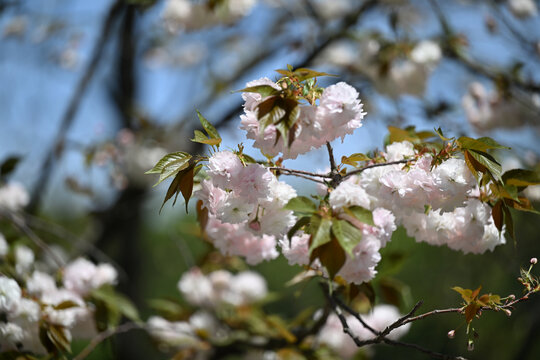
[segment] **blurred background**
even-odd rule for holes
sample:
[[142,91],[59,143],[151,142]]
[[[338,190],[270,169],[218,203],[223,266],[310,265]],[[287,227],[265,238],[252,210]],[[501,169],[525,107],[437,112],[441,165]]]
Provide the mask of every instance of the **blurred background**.
[[[219,129],[225,149],[243,142],[249,155],[258,156],[238,128],[243,101],[238,91],[248,81],[265,76],[278,79],[275,69],[307,67],[337,75],[318,79],[323,86],[343,80],[357,88],[368,113],[362,128],[335,145],[336,157],[383,147],[388,125],[426,130],[441,127],[446,135],[490,136],[513,150],[499,154],[504,170],[519,167],[539,170],[540,148],[540,1],[528,0],[200,0],[105,0],[83,1],[51,0],[0,0],[0,163],[11,156],[21,159],[8,180],[22,183],[32,195],[26,214],[39,217],[45,226],[61,226],[63,234],[42,234],[48,241],[68,247],[70,256],[84,254],[98,261],[113,261],[121,273],[120,289],[135,301],[144,316],[152,313],[147,299],[162,297],[180,298],[175,285],[183,272],[212,252],[201,240],[193,209],[187,215],[182,204],[158,211],[167,186],[151,187],[155,179],[145,174],[164,154],[174,151],[199,152],[204,150],[188,140],[198,125],[196,108]],[[516,277],[531,257],[540,255],[537,216],[516,214],[516,240],[483,255],[464,255],[445,248],[418,244],[398,230],[382,256],[391,260],[379,265],[379,302],[395,302],[405,313],[417,300],[424,300],[423,310],[458,306],[461,298],[450,287],[476,288],[480,283],[485,291],[505,295],[522,291]],[[450,314],[415,323],[403,340],[474,359],[535,359],[540,349],[540,301],[535,299],[517,308],[511,318],[499,313],[485,314],[475,327],[479,335],[474,352],[467,353],[462,317]],[[283,258],[256,267],[267,279],[270,290],[283,296],[264,310],[291,317],[310,306],[320,306],[324,300],[316,284],[288,288],[284,284],[302,269],[288,266]],[[164,359],[145,334],[127,334],[92,356],[97,359]],[[326,168],[326,152],[316,151],[285,163],[286,167],[309,170]],[[407,350],[378,346],[373,353],[374,359],[423,359],[427,356]],[[286,180],[307,194],[314,189],[296,178]],[[540,189],[531,187],[528,194],[538,204]],[[447,331],[462,326],[454,340],[446,338]]]

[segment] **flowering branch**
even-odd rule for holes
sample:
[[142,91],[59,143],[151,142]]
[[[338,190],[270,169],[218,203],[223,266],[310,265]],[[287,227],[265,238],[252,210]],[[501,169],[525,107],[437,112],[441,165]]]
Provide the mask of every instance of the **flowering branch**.
[[[324,291],[324,293],[342,324],[344,333],[350,336],[351,338],[358,347],[361,347],[372,344],[377,344],[382,343],[393,346],[398,346],[411,348],[429,355],[433,358],[447,360],[467,360],[463,357],[444,354],[432,351],[416,344],[407,343],[399,341],[388,339],[387,336],[392,330],[405,324],[405,320],[408,318],[421,306],[422,302],[418,302],[409,313],[396,321],[381,332],[374,329],[365,322],[358,313],[353,310],[332,294],[333,295],[328,294],[328,291]],[[342,312],[342,308],[348,312],[361,322],[364,327],[377,336],[372,339],[366,340],[359,339],[349,326],[345,317]]]
[[[350,337],[359,348],[367,345],[383,343],[393,346],[398,346],[412,348],[416,350],[427,354],[436,359],[451,360],[467,360],[463,357],[459,356],[457,357],[436,352],[429,350],[418,345],[389,339],[386,336],[393,330],[392,326],[398,327],[403,325],[403,321],[414,312],[421,304],[421,302],[417,303],[410,313],[399,319],[382,332],[378,332],[362,320],[359,314],[343,304],[340,300],[333,295],[328,294],[326,290],[324,292],[328,300],[331,304],[343,327],[343,332],[350,336]],[[345,317],[341,309],[342,307],[361,322],[361,324],[377,336],[372,339],[366,340],[361,340],[352,330],[349,326]],[[339,300],[340,305],[337,304]]]

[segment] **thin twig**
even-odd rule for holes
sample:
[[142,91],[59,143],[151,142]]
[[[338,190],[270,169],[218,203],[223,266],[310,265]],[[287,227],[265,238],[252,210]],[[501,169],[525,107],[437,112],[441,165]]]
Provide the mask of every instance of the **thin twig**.
[[374,164],[368,165],[360,169],[357,169],[349,172],[343,176],[343,180],[344,179],[348,177],[362,172],[369,169],[378,167],[385,166],[400,164],[405,164],[411,161],[410,159],[408,160],[403,160]]
[[391,331],[395,329],[404,325],[408,319],[414,315],[418,309],[423,303],[423,301],[418,301],[414,306],[408,313],[400,318],[392,324],[388,326],[382,331],[381,335],[384,336],[388,335]]
[[318,183],[325,185],[327,184],[323,181],[311,178],[307,176],[299,174],[293,173],[286,173],[281,175],[287,175],[294,176],[302,178]]
[[120,325],[115,328],[112,328],[102,332],[92,339],[91,342],[72,360],[82,360],[89,356],[94,349],[102,342],[108,338],[112,336],[130,331],[134,329],[142,329],[141,325],[133,322],[129,322],[124,324]]
[[332,295],[332,297],[339,305],[342,308],[355,318],[367,329],[375,335],[378,336],[380,335],[380,332],[376,330],[366,323],[362,318],[359,313],[353,310],[340,299],[339,298]]
[[119,273],[120,279],[127,279],[128,277],[124,269],[113,259],[97,247],[90,241],[86,240],[82,237],[75,234],[62,226],[51,221],[48,221],[28,213],[21,213],[29,227],[41,231],[45,232],[69,243],[71,243],[73,249],[70,253],[70,258],[74,258],[83,254],[89,254],[97,260],[101,262],[106,262],[112,264]]
[[314,177],[328,178],[332,178],[332,176],[327,174],[319,174],[306,171],[291,169],[284,168],[280,167],[270,167],[267,169],[272,170],[274,170],[282,172],[286,172],[298,174],[301,174]]
[[41,249],[45,253],[49,255],[59,268],[64,266],[65,264],[62,258],[57,255],[38,235],[34,233],[30,227],[28,227],[23,218],[9,212],[2,211],[0,214],[0,218],[3,217],[7,218],[17,229],[23,233]]
[[435,310],[427,312],[417,316],[411,317],[410,317],[404,321],[403,321],[402,325],[415,321],[420,320],[433,315],[448,313],[458,313],[462,311],[462,308],[449,308],[447,309]]
[[[500,80],[501,76],[515,87],[523,90],[536,92],[540,91],[540,85],[532,82],[527,82],[517,78],[507,76],[500,71],[493,71],[473,60],[462,52],[457,50],[454,46],[447,46],[447,51],[449,56],[460,63],[471,71],[484,76],[496,82]],[[431,6],[438,19],[443,31],[446,41],[454,37],[456,33],[446,18],[437,1],[438,0],[428,0]]]
[[499,19],[505,26],[512,35],[518,40],[517,43],[521,45],[532,55],[531,58],[533,59],[537,59],[536,44],[532,41],[531,41],[518,30],[512,24],[501,10],[499,5],[492,1],[490,1],[490,5],[493,10],[497,15]]

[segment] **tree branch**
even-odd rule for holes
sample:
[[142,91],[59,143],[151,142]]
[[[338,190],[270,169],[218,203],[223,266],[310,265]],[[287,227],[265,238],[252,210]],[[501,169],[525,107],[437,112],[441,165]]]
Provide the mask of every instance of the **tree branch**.
[[358,174],[364,171],[369,169],[378,167],[385,166],[400,164],[405,164],[411,161],[410,159],[408,160],[402,160],[389,162],[385,163],[381,163],[368,165],[362,168],[354,170],[350,172],[343,176],[343,179],[353,175]]
[[108,338],[112,336],[130,331],[136,329],[143,329],[139,324],[133,322],[129,322],[107,330],[100,333],[95,337],[91,341],[77,356],[72,359],[75,360],[82,360],[89,356],[94,349],[102,342]]
[[24,219],[15,214],[5,211],[0,211],[0,218],[4,217],[14,225],[20,232],[24,234],[33,242],[45,253],[52,259],[59,268],[63,267],[65,264],[62,258],[61,258],[35,233],[32,230],[26,223]]
[[52,146],[46,155],[35,186],[30,203],[27,209],[30,213],[35,213],[39,205],[50,178],[55,160],[61,156],[66,135],[74,120],[75,116],[93,76],[99,64],[103,57],[103,52],[108,39],[114,24],[124,4],[122,0],[116,0],[110,8],[104,22],[90,61],[87,66],[73,93],[66,110],[62,117],[59,129]]

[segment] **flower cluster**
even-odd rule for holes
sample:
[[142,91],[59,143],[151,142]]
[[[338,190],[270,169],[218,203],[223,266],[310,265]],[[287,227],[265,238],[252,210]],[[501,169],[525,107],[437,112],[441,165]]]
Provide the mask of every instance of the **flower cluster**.
[[[117,276],[116,270],[112,266],[105,264],[96,265],[82,258],[77,259],[65,266],[61,272],[61,285],[49,273],[38,269],[46,268],[45,264],[34,262],[35,258],[33,251],[28,247],[20,245],[14,248],[15,259],[16,279],[0,274],[0,314],[3,319],[0,323],[0,352],[13,351],[26,351],[36,354],[48,354],[51,350],[50,346],[58,346],[59,344],[46,344],[41,341],[40,332],[54,332],[58,339],[62,339],[69,345],[72,339],[90,339],[97,334],[96,323],[94,319],[95,307],[87,298],[90,292],[106,284],[115,284]],[[9,261],[6,257],[9,247],[4,237],[0,233],[0,253],[1,261]]]
[[181,30],[195,30],[220,24],[230,24],[242,17],[248,15],[256,3],[256,0],[229,0],[221,1],[213,5],[202,2],[194,2],[187,0],[168,0],[165,5],[162,16],[169,31],[174,32]]
[[224,254],[244,256],[250,265],[279,256],[276,247],[277,241],[282,238],[296,220],[291,211],[284,210],[283,206],[292,198],[296,196],[295,190],[287,184],[278,180],[267,168],[258,164],[250,164],[245,166],[233,152],[227,151],[222,151],[214,154],[209,160],[207,172],[210,178],[202,182],[202,188],[195,195],[203,201],[203,205],[208,209],[208,221],[205,229],[208,236],[216,247]]
[[185,300],[191,305],[200,308],[190,316],[187,321],[169,321],[159,316],[153,316],[148,319],[147,330],[153,337],[165,346],[176,348],[194,348],[200,351],[205,349],[203,339],[210,339],[215,341],[225,339],[229,333],[227,326],[218,319],[214,311],[223,306],[246,306],[262,299],[267,295],[267,288],[265,279],[255,272],[249,271],[241,272],[235,275],[225,270],[218,270],[206,275],[198,268],[193,268],[184,274],[178,283],[178,287]]
[[[381,94],[396,99],[403,95],[423,96],[430,76],[442,57],[442,50],[436,42],[429,40],[424,40],[415,44],[410,51],[399,57],[389,59],[386,44],[375,38],[364,38],[358,42],[352,42],[345,40],[333,43],[322,55],[323,62],[354,70],[368,77],[377,91]],[[381,63],[390,66],[382,68]],[[395,52],[400,54],[400,49]]]
[[[353,221],[362,231],[362,241],[352,250],[353,256],[348,255],[346,260],[343,266],[337,274],[343,278],[347,282],[360,284],[368,281],[375,277],[376,273],[375,267],[381,259],[379,251],[390,240],[392,232],[396,230],[395,219],[392,213],[386,209],[382,208],[376,208],[373,212],[373,216],[374,226],[362,223],[343,213],[338,216]],[[320,269],[320,265],[317,260],[310,264],[309,249],[309,234],[302,234],[299,236],[293,236],[291,240],[282,240],[280,243],[283,254],[287,259],[290,265],[309,265],[313,268]],[[340,200],[342,190],[344,195],[348,193],[352,197],[342,204],[354,205],[358,204],[355,200],[358,194],[363,192],[362,188],[350,187],[349,185],[345,185],[331,193],[330,202],[338,213],[341,207]],[[351,182],[345,182],[342,184],[351,184]],[[333,196],[335,192],[338,196]]]
[[0,209],[4,209],[10,211],[15,211],[19,210],[28,204],[30,199],[28,194],[25,188],[21,184],[14,182],[3,185],[4,186],[0,185]]
[[511,95],[498,93],[497,91],[490,92],[480,83],[474,82],[469,85],[468,93],[462,97],[462,105],[469,123],[478,131],[486,131],[498,128],[514,128],[529,124],[534,124],[537,122],[538,112],[540,108],[540,97],[537,93],[530,96],[526,96],[519,94]]
[[[242,94],[244,101],[244,113],[241,117],[241,128],[247,132],[247,138],[255,141],[253,146],[260,149],[266,155],[275,156],[282,152],[284,158],[295,158],[299,155],[321,146],[339,137],[343,139],[345,135],[350,134],[356,129],[362,126],[362,120],[364,116],[363,106],[358,98],[359,94],[353,87],[343,82],[325,88],[319,101],[319,105],[299,105],[299,117],[295,124],[295,139],[292,144],[288,144],[280,135],[276,125],[271,124],[262,129],[258,117],[258,105],[266,99],[261,94],[248,92]],[[267,78],[264,78],[247,83],[247,87],[266,85],[281,91],[280,86]]]
[[203,274],[199,268],[193,268],[183,275],[178,284],[178,289],[186,300],[192,305],[197,306],[214,308],[224,304],[235,306],[247,305],[262,299],[267,295],[267,286],[264,278],[257,273],[250,271],[241,272],[235,275],[225,270],[220,270],[212,272],[207,275]]
[[[405,169],[403,165],[392,165],[368,169],[352,180],[365,190],[366,196],[364,203],[369,203],[370,210],[380,207],[390,210],[395,217],[397,224],[405,227],[409,236],[415,237],[417,241],[423,241],[433,245],[446,245],[455,250],[460,250],[466,253],[483,253],[506,241],[496,228],[491,217],[491,207],[477,199],[479,191],[474,177],[462,159],[450,158],[432,169],[432,156],[424,155],[419,157],[413,165]],[[387,159],[397,160],[414,154],[413,145],[408,142],[390,144],[385,151]]]

